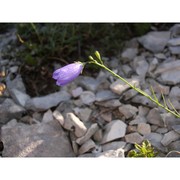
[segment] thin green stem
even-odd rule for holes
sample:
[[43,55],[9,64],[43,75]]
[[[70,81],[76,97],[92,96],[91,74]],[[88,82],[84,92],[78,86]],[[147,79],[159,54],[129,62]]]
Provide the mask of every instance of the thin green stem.
[[157,98],[154,99],[149,95],[145,92],[138,88],[137,88],[126,80],[117,74],[112,71],[112,70],[108,68],[103,64],[100,63],[93,59],[90,63],[96,64],[97,65],[101,67],[102,68],[103,68],[109,72],[113,75],[121,80],[130,86],[130,88],[134,89],[136,91],[146,97],[150,100],[156,104],[160,107],[164,109],[170,113],[174,115],[179,118],[180,118],[180,113],[176,112],[178,111],[173,111],[169,109],[168,108],[165,103],[165,106],[160,103],[157,99]]

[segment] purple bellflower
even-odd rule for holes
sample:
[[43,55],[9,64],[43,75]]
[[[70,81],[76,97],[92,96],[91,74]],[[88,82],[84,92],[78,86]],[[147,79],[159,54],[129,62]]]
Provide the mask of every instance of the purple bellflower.
[[84,64],[80,62],[74,62],[76,63],[72,63],[65,66],[54,71],[53,75],[53,79],[57,80],[56,83],[56,85],[61,86],[63,86],[71,82],[76,78],[77,78],[82,71],[84,66]]

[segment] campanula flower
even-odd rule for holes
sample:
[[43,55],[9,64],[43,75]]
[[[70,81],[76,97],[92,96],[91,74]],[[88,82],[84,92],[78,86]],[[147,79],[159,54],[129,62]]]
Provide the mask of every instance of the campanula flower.
[[76,78],[77,78],[82,71],[84,66],[84,64],[80,62],[75,62],[58,69],[54,71],[53,75],[53,79],[57,80],[56,83],[56,85],[61,86],[63,86],[71,82]]

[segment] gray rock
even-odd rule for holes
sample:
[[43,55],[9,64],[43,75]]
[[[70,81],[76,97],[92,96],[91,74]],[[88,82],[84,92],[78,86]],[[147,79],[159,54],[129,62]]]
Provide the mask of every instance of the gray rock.
[[141,116],[147,116],[147,115],[149,112],[149,108],[148,107],[140,106],[138,108],[139,110],[138,115]]
[[176,140],[178,141],[175,141],[169,144],[168,146],[169,150],[173,150],[180,151],[180,140]]
[[140,134],[145,135],[151,133],[151,128],[149,124],[145,123],[139,123],[137,127],[137,130]]
[[158,66],[158,62],[157,58],[155,58],[149,63],[149,67],[148,71],[151,76],[154,77],[153,72],[157,67]]
[[43,123],[46,123],[51,121],[55,118],[53,118],[53,114],[51,110],[49,109],[48,111],[44,113],[42,120]]
[[167,43],[170,38],[170,32],[166,31],[161,31],[157,32],[150,32],[147,34],[139,38],[138,39],[139,42],[148,50],[152,51],[153,53],[157,53],[162,52],[167,44]]
[[96,145],[93,140],[90,139],[84,143],[79,149],[79,154],[83,154],[92,150],[96,147]]
[[75,113],[83,122],[87,122],[89,119],[91,115],[92,111],[91,109],[87,107],[88,108],[81,108],[77,107],[73,109]]
[[165,54],[161,53],[156,53],[158,54],[154,54],[154,56],[158,59],[163,60],[167,59],[166,58]]
[[169,50],[171,53],[171,54],[175,55],[179,55],[180,53],[180,46],[173,46],[175,47],[171,46],[170,45]]
[[100,90],[102,91],[98,91],[96,94],[96,101],[104,101],[112,99],[114,99],[118,98],[118,95],[114,94],[112,91],[108,90]]
[[13,80],[11,80],[10,75],[6,78],[6,85],[8,90],[15,89],[17,89],[22,92],[26,93],[26,89],[21,76],[19,73]]
[[100,130],[97,130],[93,136],[94,141],[99,142],[101,142],[103,137],[103,133],[102,129],[98,129]]
[[144,79],[148,70],[149,66],[149,65],[143,56],[138,56],[134,59],[133,64],[134,68],[137,74]]
[[36,124],[30,125],[26,125],[22,123],[17,123],[12,125],[4,126],[2,128],[2,139],[4,143],[4,146],[3,157],[74,157],[75,155],[72,149],[69,141],[68,138],[61,127],[59,123],[55,120],[48,123]]
[[147,82],[151,85],[153,89],[156,94],[161,94],[162,91],[163,95],[169,95],[170,89],[170,87],[168,86],[163,85],[159,83],[153,79],[147,79],[146,82]]
[[126,76],[129,77],[130,77],[133,72],[133,70],[129,65],[125,64],[126,65],[122,65],[122,69]]
[[129,100],[138,94],[138,92],[133,89],[131,89],[127,90],[127,91],[123,93],[122,98],[122,99],[126,101]]
[[131,101],[134,103],[135,103],[143,105],[150,107],[155,107],[156,105],[150,100],[146,97],[142,95],[135,95],[137,96],[133,97]]
[[92,151],[93,154],[97,154],[102,152],[102,146],[100,145],[96,145],[94,149]]
[[95,104],[99,106],[105,107],[109,108],[108,107],[112,108],[113,107],[119,107],[121,105],[121,101],[120,103],[119,99],[113,99],[111,100],[99,102],[95,102]]
[[40,97],[36,97],[29,99],[31,100],[26,101],[26,105],[25,106],[28,110],[39,111],[43,111],[48,110],[48,109],[58,105],[61,102],[70,100],[70,94],[64,91],[58,91],[60,92],[52,93],[52,94]]
[[93,91],[93,92],[97,90],[97,89],[100,84],[100,82],[95,79],[91,77],[87,77],[85,75],[80,83],[83,87],[84,87],[89,91]]
[[180,38],[173,38],[168,41],[168,46],[176,46],[180,45]]
[[83,92],[80,96],[81,101],[82,99],[83,104],[87,105],[91,105],[95,100],[96,98],[94,93],[90,91],[83,91]]
[[25,107],[26,102],[29,100],[30,100],[30,96],[25,93],[20,91],[20,90],[13,88],[14,89],[10,89],[9,92],[14,101],[18,104],[24,107]]
[[162,118],[157,108],[154,108],[150,110],[147,116],[147,122],[151,124],[157,125],[161,127],[164,127],[164,123]]
[[121,148],[123,149],[125,147],[126,143],[127,142],[121,141],[112,141],[114,142],[110,142],[102,145],[102,149],[104,152],[110,150],[115,150]]
[[121,114],[122,113],[125,117],[127,119],[137,116],[136,115],[136,114],[138,111],[138,109],[136,107],[129,104],[125,105],[123,105],[118,108]]
[[167,132],[169,133],[164,134],[163,139],[162,137],[161,143],[165,146],[169,145],[170,143],[179,139],[180,138],[180,134],[179,134],[173,130],[171,131]]
[[[110,85],[110,89],[115,93],[119,95],[122,95],[123,92],[130,88],[130,86],[124,82],[119,79],[118,79]],[[139,79],[135,78],[131,78],[133,79],[126,79],[128,82],[134,86],[138,87],[139,85]]]
[[179,119],[176,119],[175,116],[170,113],[163,113],[162,115],[161,113],[162,120],[163,118],[164,125],[167,129],[168,127],[168,130],[172,130],[172,126],[174,125],[178,125],[179,123]]
[[0,104],[0,124],[4,124],[11,120],[12,119],[17,118],[15,119],[19,119],[23,116],[21,115],[26,112],[24,108],[14,103],[13,100],[12,100],[8,98],[7,99],[6,98],[2,104]]
[[127,62],[133,60],[137,54],[138,53],[138,49],[136,48],[128,48],[124,50],[121,55],[121,58]]
[[58,121],[59,121],[59,122],[61,125],[62,127],[64,124],[64,118],[62,114],[57,110],[56,109],[53,113],[53,117]]
[[172,128],[174,131],[180,134],[180,125],[173,125]]
[[158,128],[154,131],[157,133],[164,134],[168,132],[168,129],[166,128]]
[[97,123],[95,123],[91,125],[84,136],[81,137],[76,139],[76,143],[78,143],[80,145],[84,144],[84,143],[92,137],[99,128]]
[[170,92],[169,95],[170,98],[177,98],[175,99],[180,100],[180,87],[174,86],[176,87],[172,87]]
[[72,90],[72,92],[71,92],[73,97],[76,98],[80,96],[83,91],[84,90],[80,87],[76,87],[78,88]]
[[155,75],[159,75],[159,80],[163,83],[171,85],[175,85],[179,83],[180,83],[180,70],[179,72],[180,66],[180,60],[177,60],[175,61],[163,63],[160,65],[154,73]]
[[153,146],[159,150],[163,152],[167,152],[168,149],[161,144],[161,139],[162,141],[163,135],[161,134],[152,132],[152,133],[145,135],[144,134],[144,139],[145,139],[149,140],[152,145]]
[[119,120],[113,120],[113,121],[109,123],[104,127],[105,129],[105,130],[102,141],[101,140],[101,144],[104,144],[113,140],[120,139],[118,138],[124,137],[124,136],[126,132],[126,128],[127,126],[123,121]]
[[114,150],[110,150],[97,154],[96,157],[107,157],[112,158],[125,157],[124,152],[125,151],[121,148]]
[[134,133],[126,134],[125,137],[126,142],[130,143],[135,144],[135,143],[140,144],[143,140],[144,139],[143,136],[142,137],[139,133],[135,132]]
[[67,113],[66,116],[63,126],[66,129],[70,131],[74,131],[74,132],[77,137],[81,137],[84,136],[87,130],[86,126],[84,125],[82,121],[80,121],[80,119],[72,113]]
[[147,121],[147,119],[145,117],[137,115],[135,119],[129,122],[129,125],[136,125],[140,123],[146,123]]
[[175,24],[174,26],[170,28],[171,35],[171,39],[172,38],[180,37],[180,24]]

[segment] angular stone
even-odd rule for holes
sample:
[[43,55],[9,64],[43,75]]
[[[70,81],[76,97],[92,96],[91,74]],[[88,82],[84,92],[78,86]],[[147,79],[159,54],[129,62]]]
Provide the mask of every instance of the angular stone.
[[126,101],[129,100],[138,94],[138,92],[133,89],[131,89],[127,90],[127,91],[123,93],[122,98],[122,99]]
[[180,37],[180,24],[175,24],[174,26],[170,28],[171,35],[171,39],[172,38]]
[[7,98],[7,100],[6,98],[2,104],[0,104],[0,124],[4,124],[11,120],[12,119],[17,118],[15,119],[19,119],[21,118],[23,113],[25,113],[25,109],[22,107],[14,103],[11,99]]
[[95,148],[96,146],[96,145],[93,140],[90,139],[84,143],[79,149],[79,154],[83,154]]
[[171,46],[170,45],[169,50],[171,53],[171,54],[175,55],[179,55],[180,53],[180,46],[177,46],[173,47],[175,46]]
[[163,135],[161,134],[152,132],[152,133],[145,135],[144,134],[144,139],[145,139],[149,140],[152,145],[153,146],[157,148],[159,150],[163,152],[167,152],[169,150],[161,144],[161,139],[162,141]]
[[26,105],[25,106],[28,110],[39,111],[44,111],[49,109],[53,107],[58,105],[60,102],[67,101],[70,99],[70,94],[64,91],[60,91],[55,93],[54,93],[44,96],[40,97],[36,97],[29,99],[31,100],[26,101]]
[[13,88],[14,89],[10,89],[9,92],[14,101],[18,104],[24,107],[25,107],[26,101],[30,99],[30,96],[25,93],[20,91],[20,90]]
[[180,125],[173,125],[172,127],[174,131],[180,134]]
[[98,87],[100,83],[100,82],[95,79],[91,77],[84,76],[81,82],[79,83],[89,91],[94,91],[92,92],[96,91],[96,90]]
[[102,146],[100,145],[96,145],[94,149],[92,151],[93,154],[97,154],[102,152]]
[[103,134],[102,129],[98,129],[100,130],[97,130],[93,136],[94,141],[100,142],[101,140],[102,142]]
[[81,145],[91,138],[99,128],[97,123],[95,123],[91,125],[87,131],[85,135],[77,139],[76,138],[76,143],[79,143],[77,144]]
[[138,39],[139,42],[148,50],[152,51],[153,53],[157,53],[162,52],[167,44],[167,43],[170,38],[170,32],[168,31],[161,31],[157,32],[150,32],[147,34],[139,38]]
[[154,131],[157,133],[164,134],[168,132],[168,129],[166,128],[158,128]]
[[175,98],[179,100],[180,100],[180,87],[174,86],[176,87],[172,87],[169,95],[170,98]]
[[[122,95],[123,92],[130,88],[129,85],[128,85],[124,82],[119,79],[118,79],[110,85],[110,89],[115,93],[119,95]],[[137,78],[133,78],[131,79],[127,79],[128,82],[134,86],[137,86],[135,87],[139,86],[139,80]]]
[[133,97],[131,101],[134,103],[135,103],[143,105],[150,107],[155,107],[156,105],[150,100],[146,97],[142,95],[135,95],[137,96]]
[[148,123],[160,126],[160,127],[164,127],[164,123],[160,114],[157,108],[154,108],[150,110],[147,116],[147,119]]
[[2,127],[2,139],[4,143],[4,146],[3,157],[74,157],[75,155],[71,147],[71,145],[68,138],[66,134],[61,127],[59,123],[55,120],[48,123],[42,123],[38,124],[26,125],[22,123],[18,123],[11,125],[6,126],[6,125]]
[[180,151],[180,140],[176,140],[178,141],[175,141],[169,144],[168,146],[169,150],[173,150]]
[[125,117],[127,119],[131,118],[136,116],[136,114],[138,111],[138,109],[136,107],[129,104],[125,105],[123,105],[119,107],[120,114],[121,112]]
[[102,91],[98,91],[96,94],[96,101],[104,101],[112,99],[118,98],[118,95],[114,94],[112,91],[108,90],[100,90]]
[[165,156],[168,157],[180,157],[180,151],[171,151]]
[[119,107],[121,104],[119,100],[120,99],[113,99],[111,100],[99,102],[95,102],[95,104],[100,106],[107,107],[111,107],[109,108],[115,107]]
[[46,123],[51,121],[55,118],[53,118],[53,114],[51,110],[49,109],[48,111],[44,113],[43,117],[42,122]]
[[92,112],[93,111],[89,108],[81,108],[77,107],[73,109],[75,113],[83,122],[87,122],[89,119]]
[[72,90],[72,92],[71,92],[73,97],[76,98],[80,96],[83,91],[84,90],[80,87],[76,87],[78,88]]
[[176,133],[173,129],[172,131],[167,132],[169,133],[164,134],[163,139],[162,138],[161,143],[165,146],[169,145],[170,143],[179,139],[180,138],[180,134]]
[[129,65],[125,64],[126,65],[122,65],[122,69],[126,76],[129,77],[132,75],[133,71],[133,70]]
[[102,141],[101,140],[101,144],[104,144],[113,140],[118,139],[122,137],[124,137],[124,136],[126,132],[126,128],[127,126],[123,121],[119,120],[113,120],[104,127],[105,129],[105,130]]
[[122,141],[112,141],[114,142],[110,142],[102,145],[102,147],[103,151],[114,150],[121,148],[124,148],[126,144],[126,142]]
[[97,154],[96,157],[103,157],[116,158],[123,157],[124,158],[125,157],[124,153],[124,149],[120,148],[115,150],[110,150]]
[[175,61],[163,63],[160,65],[154,73],[154,74],[158,76],[159,74],[159,80],[163,83],[171,85],[175,85],[179,83],[180,83],[180,70],[179,72],[180,66],[180,60],[175,60]]
[[153,79],[148,79],[147,81],[152,87],[154,91],[154,92],[159,94],[163,93],[163,95],[169,95],[170,87],[168,86],[163,85],[159,83]]
[[132,133],[125,135],[125,138],[126,142],[130,143],[135,144],[135,143],[140,144],[143,140],[144,139],[139,133],[135,132],[133,133]]
[[6,79],[6,85],[8,90],[10,90],[14,88],[14,89],[18,89],[20,91],[25,93],[26,91],[26,89],[21,76],[19,73],[12,81],[9,75]]
[[64,118],[62,114],[57,110],[56,109],[53,113],[53,117],[57,120],[58,120],[62,127],[64,124]]
[[149,65],[145,59],[146,58],[142,56],[138,56],[134,59],[133,64],[134,68],[137,74],[142,77],[145,78],[147,72],[149,67]]
[[129,125],[127,128],[127,134],[134,132],[137,132],[137,126],[135,126]]
[[127,62],[134,59],[138,52],[138,49],[136,48],[128,48],[124,50],[121,55],[121,58]]
[[151,133],[151,128],[149,124],[145,123],[139,123],[137,127],[137,131],[141,134],[143,135]]
[[146,123],[147,121],[145,117],[137,115],[135,119],[129,122],[129,125],[136,125],[140,123]]
[[72,113],[67,113],[66,116],[66,118],[63,125],[64,128],[70,131],[74,131],[74,132],[77,137],[82,137],[84,134],[85,136],[85,134],[87,130],[86,126],[84,125],[82,121],[80,121],[80,119]]
[[94,93],[90,91],[83,91],[83,92],[80,96],[81,101],[82,99],[83,104],[87,105],[91,105],[95,100],[96,98]]
[[158,53],[153,55],[158,59],[159,59],[163,60],[166,59],[166,56],[162,53]]
[[176,46],[180,45],[180,38],[173,38],[168,41],[168,46]]

